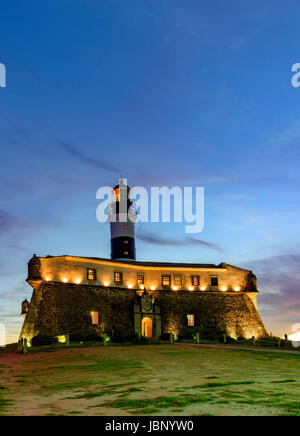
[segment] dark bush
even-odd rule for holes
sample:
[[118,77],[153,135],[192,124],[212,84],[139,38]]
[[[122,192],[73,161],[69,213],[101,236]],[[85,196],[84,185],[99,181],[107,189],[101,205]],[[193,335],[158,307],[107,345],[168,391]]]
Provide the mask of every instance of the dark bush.
[[147,344],[149,342],[148,339],[141,335],[139,337],[139,335],[135,333],[133,334],[128,335],[127,340],[127,341],[132,343],[135,344]]
[[169,343],[170,339],[170,334],[168,333],[162,333],[159,337],[159,339],[163,341],[168,341]]
[[142,336],[138,337],[140,336],[136,333],[129,333],[125,334],[120,332],[115,332],[114,337],[113,335],[112,342],[115,343],[124,343],[143,344],[147,344],[148,342],[148,340],[144,337]]
[[227,336],[226,341],[226,343],[231,344],[235,344],[237,342],[236,339],[233,338],[229,336]]
[[94,331],[87,331],[85,332],[74,332],[69,335],[70,341],[71,342],[89,342],[100,341],[103,339]]
[[113,343],[123,343],[125,341],[125,337],[126,337],[123,332],[117,331],[116,330],[111,338]]
[[193,327],[186,327],[184,330],[182,335],[183,339],[195,339],[196,337],[196,329]]
[[292,348],[292,342],[288,340],[286,342],[284,339],[277,337],[270,337],[268,338],[263,338],[256,340],[256,345],[258,345],[264,347],[277,347],[277,348],[281,347]]
[[81,333],[71,333],[69,336],[70,342],[82,342],[84,337],[85,336]]
[[242,337],[239,337],[236,341],[236,343],[241,344],[248,344],[246,345],[252,344],[252,339],[246,339]]
[[101,341],[104,339],[97,334],[98,333],[91,333],[84,336],[84,341],[89,342],[94,342]]
[[32,338],[31,343],[34,346],[38,346],[51,345],[57,343],[57,339],[55,336],[39,334]]
[[[126,335],[125,334],[124,341],[125,342],[127,342],[137,344],[139,342],[139,338],[138,334],[134,333],[130,333]],[[142,339],[142,336],[141,337]]]

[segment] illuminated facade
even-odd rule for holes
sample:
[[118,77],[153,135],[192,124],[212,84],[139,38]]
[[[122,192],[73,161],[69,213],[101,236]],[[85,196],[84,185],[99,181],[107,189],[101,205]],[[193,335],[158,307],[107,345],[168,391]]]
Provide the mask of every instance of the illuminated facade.
[[[164,332],[182,336],[187,329],[199,328],[207,337],[225,333],[232,337],[265,337],[267,333],[257,311],[257,292],[256,278],[251,271],[223,263],[218,265],[208,264],[165,263],[136,261],[134,234],[135,211],[130,200],[126,202],[125,212],[120,210],[119,200],[122,195],[122,189],[119,185],[114,188],[114,199],[110,213],[111,243],[111,259],[68,256],[33,257],[29,262],[27,282],[32,286],[33,292],[30,304],[24,303],[22,310],[25,319],[20,336],[29,340],[38,333],[62,336],[74,332],[96,332],[100,336],[106,333],[111,336],[129,335],[135,333],[150,337],[159,338]],[[125,213],[126,220],[120,218],[120,213]]]

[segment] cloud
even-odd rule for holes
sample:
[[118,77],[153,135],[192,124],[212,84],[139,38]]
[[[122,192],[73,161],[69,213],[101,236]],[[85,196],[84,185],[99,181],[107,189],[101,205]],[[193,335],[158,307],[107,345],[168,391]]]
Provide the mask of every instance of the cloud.
[[19,229],[23,228],[28,227],[28,225],[24,223],[21,222],[13,216],[7,212],[2,209],[0,209],[0,234],[3,233],[7,233]]
[[300,255],[296,254],[276,256],[247,263],[247,268],[251,267],[258,278],[258,287],[261,292],[259,299],[259,304],[263,320],[268,324],[273,331],[279,328],[281,329],[280,335],[291,331],[292,325],[297,322],[300,322]]
[[75,158],[83,162],[84,163],[96,168],[105,170],[111,172],[115,173],[120,174],[121,170],[113,166],[108,163],[92,157],[88,156],[72,145],[68,143],[60,141],[58,145],[62,149],[70,155]]
[[219,246],[218,245],[194,238],[190,237],[187,237],[186,240],[187,245],[199,245],[216,251],[220,253],[224,253],[224,250]]
[[250,32],[246,33],[243,33],[243,35],[238,35],[229,41],[227,49],[230,50],[235,50],[240,48],[247,44],[258,37],[261,31],[262,29],[263,31],[263,26],[259,26]]
[[130,164],[130,173],[126,173],[126,168],[117,168],[110,164],[101,160],[91,157],[84,153],[76,147],[65,141],[60,141],[58,144],[59,148],[70,155],[83,163],[92,167],[108,171],[119,176],[123,173],[123,177],[127,178],[130,186],[130,180],[133,180],[135,184],[142,186],[159,186],[182,185],[183,183],[187,183],[193,186],[195,183],[199,186],[203,186],[216,183],[225,183],[232,180],[232,176],[228,176],[227,174],[217,176],[206,173],[202,173],[201,178],[199,175],[198,170],[194,172],[192,168],[184,173],[179,171],[170,170],[167,173],[165,169],[163,171],[158,169],[154,172],[149,173],[146,171],[141,171],[135,172]]
[[194,246],[198,245],[202,247],[214,250],[220,252],[218,253],[223,253],[223,249],[217,245],[201,240],[191,237],[187,237],[183,240],[166,239],[162,238],[149,234],[145,234],[141,235],[137,235],[135,238],[143,242],[155,245],[166,246]]
[[276,133],[269,138],[268,143],[272,148],[274,145],[283,146],[284,146],[292,141],[298,140],[300,136],[300,119],[296,119],[287,127]]
[[225,183],[231,181],[233,177],[227,177],[226,175],[214,176],[203,174],[199,177],[199,174],[195,172],[191,169],[190,171],[186,171],[186,173],[180,172],[175,172],[166,173],[166,170],[162,171],[158,174],[154,174],[140,173],[133,177],[139,185],[146,186],[168,186],[181,185],[184,183],[189,184],[185,186],[204,186],[210,184],[221,183]]

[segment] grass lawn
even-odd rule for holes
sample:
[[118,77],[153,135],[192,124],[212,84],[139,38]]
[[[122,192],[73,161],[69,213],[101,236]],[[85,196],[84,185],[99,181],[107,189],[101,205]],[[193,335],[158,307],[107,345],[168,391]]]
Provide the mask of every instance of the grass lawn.
[[268,352],[258,352],[235,350],[198,348],[192,345],[164,345],[126,346],[100,346],[65,348],[32,353],[25,356],[14,353],[0,357],[0,415],[8,415],[171,415],[300,415],[300,355]]

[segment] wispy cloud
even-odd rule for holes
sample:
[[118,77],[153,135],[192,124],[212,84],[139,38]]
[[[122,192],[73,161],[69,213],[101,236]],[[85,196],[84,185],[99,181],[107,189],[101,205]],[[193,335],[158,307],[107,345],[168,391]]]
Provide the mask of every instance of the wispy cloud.
[[66,142],[60,141],[58,144],[61,149],[62,149],[70,155],[75,158],[93,167],[111,172],[118,174],[120,174],[121,170],[108,163],[103,161],[99,159],[88,156],[77,148],[70,144]]
[[117,176],[123,175],[123,177],[128,178],[128,182],[130,183],[129,179],[134,180],[134,183],[143,186],[166,186],[181,185],[184,183],[188,183],[191,185],[197,184],[202,186],[217,183],[225,183],[232,180],[232,176],[228,176],[227,174],[214,175],[202,173],[201,178],[199,178],[198,170],[196,173],[192,168],[184,173],[175,171],[176,175],[171,169],[167,172],[158,170],[156,172],[149,173],[146,171],[142,171],[136,172],[132,167],[129,173],[124,172],[124,168],[117,168],[109,163],[90,156],[71,144],[65,141],[61,141],[57,143],[59,148],[74,158],[91,167],[104,170],[113,173]]
[[211,249],[220,253],[223,253],[223,249],[220,247],[218,245],[201,240],[191,237],[187,237],[183,240],[161,238],[155,235],[147,234],[143,233],[143,235],[137,235],[136,238],[141,241],[147,243],[155,245],[166,246],[195,246],[197,245],[206,248]]
[[166,173],[165,171],[161,171],[160,174],[156,174],[140,173],[133,178],[137,181],[136,182],[143,186],[170,186],[186,184],[188,186],[203,186],[211,184],[221,183],[225,183],[231,181],[233,177],[225,175],[214,176],[203,174],[199,178],[199,174],[195,172],[191,169],[191,171],[186,171],[185,174],[179,172],[175,174],[172,172]]
[[259,301],[262,317],[272,330],[281,329],[281,334],[289,332],[294,323],[300,322],[300,255],[296,254],[291,255],[281,255],[246,263],[248,268],[252,268],[258,278],[258,286],[261,293],[259,297]]
[[260,26],[246,33],[245,32],[241,35],[242,34],[237,35],[229,41],[227,49],[229,50],[233,50],[238,49],[242,47],[246,44],[250,42],[258,36],[263,28],[263,26]]
[[283,146],[291,142],[291,141],[298,140],[300,137],[300,119],[297,119],[292,122],[289,126],[276,133],[271,137],[269,139],[267,142],[270,146],[278,145],[279,146]]
[[4,210],[0,208],[0,234],[3,233],[7,233],[19,229],[28,227],[29,225],[20,221],[12,215]]

